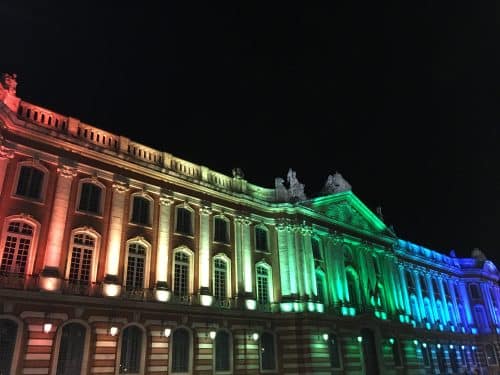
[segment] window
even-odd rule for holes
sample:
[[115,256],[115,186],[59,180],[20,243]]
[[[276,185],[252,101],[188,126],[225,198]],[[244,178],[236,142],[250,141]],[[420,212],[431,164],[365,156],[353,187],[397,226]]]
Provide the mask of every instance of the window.
[[440,292],[439,288],[438,281],[437,279],[432,278],[432,285],[435,298],[440,298]]
[[64,326],[62,330],[57,366],[57,375],[72,375],[81,373],[82,361],[83,357],[85,336],[86,331],[85,327],[78,323],[69,323]]
[[227,331],[221,330],[217,332],[215,340],[215,372],[225,372],[231,370],[231,363],[230,359],[232,358],[231,349],[231,340],[230,335]]
[[326,284],[324,278],[324,274],[320,271],[316,271],[316,277],[317,293],[318,301],[322,303],[326,303],[325,296],[326,296],[325,289]]
[[270,302],[269,285],[269,271],[266,267],[262,266],[257,266],[256,272],[257,278],[257,299],[260,304],[267,304]]
[[132,212],[131,221],[132,223],[147,226],[151,226],[150,219],[150,200],[144,196],[133,196]]
[[276,370],[275,346],[274,339],[274,335],[268,332],[263,332],[260,343],[260,350],[261,370]]
[[224,218],[220,217],[215,217],[214,220],[214,241],[217,242],[225,243],[229,243],[228,224],[228,223]]
[[428,289],[426,283],[425,277],[422,275],[419,276],[420,281],[420,285],[421,291],[423,296],[428,296]]
[[190,338],[189,332],[183,328],[179,328],[174,331],[172,335],[172,342],[171,365],[171,373],[188,373],[190,370]]
[[332,334],[330,335],[329,336],[328,345],[328,349],[330,362],[330,366],[333,368],[340,368],[342,367],[341,356],[340,340],[336,335]]
[[459,367],[458,363],[456,350],[453,348],[452,350],[450,347],[449,352],[450,364],[452,369],[452,373],[455,374],[459,373]]
[[487,361],[488,366],[494,366],[498,365],[498,362],[494,347],[490,344],[486,344],[485,347],[485,353]]
[[360,304],[360,297],[358,291],[359,290],[358,286],[358,282],[357,275],[354,270],[351,268],[347,270],[346,274],[349,302],[350,300],[351,304],[358,305]]
[[311,241],[312,247],[313,256],[315,260],[322,260],[322,258],[320,248],[320,244],[319,239],[315,238],[312,238],[312,243]]
[[425,367],[429,367],[430,365],[431,358],[430,345],[425,346],[427,347],[422,347],[422,353],[424,365]]
[[128,246],[128,254],[126,280],[126,290],[140,290],[144,288],[145,274],[146,247],[136,242],[131,242]]
[[2,261],[0,267],[0,272],[13,273],[20,275],[26,274],[30,247],[32,243],[34,231],[34,227],[31,225],[21,221],[13,220],[8,223],[7,232],[5,239],[2,257]]
[[19,171],[19,175],[16,190],[16,195],[26,197],[32,199],[40,200],[43,188],[44,176],[44,172],[36,168],[29,166],[21,166]]
[[447,373],[447,366],[443,347],[439,348],[438,348],[436,352],[437,356],[438,365],[440,373],[444,373],[443,374]]
[[87,284],[93,280],[92,275],[92,263],[96,245],[95,238],[85,233],[76,233],[73,237],[70,266],[68,279],[72,283],[78,283]]
[[470,284],[469,288],[470,290],[470,294],[472,299],[480,299],[481,297],[480,291],[478,285],[476,284]]
[[488,326],[487,320],[484,308],[482,305],[476,305],[474,308],[474,318],[477,325],[477,327],[480,332],[488,332],[491,330]]
[[192,212],[188,209],[184,207],[177,207],[176,224],[176,232],[182,234],[187,235],[191,235],[193,234],[192,225]]
[[227,263],[224,259],[218,258],[214,258],[214,297],[218,300],[225,300],[227,297]]
[[372,256],[372,261],[374,272],[376,276],[380,276],[380,270],[377,258],[375,257],[377,256]]
[[179,296],[183,297],[189,295],[189,278],[190,260],[190,256],[186,253],[182,251],[176,251],[174,259],[174,285],[173,292],[175,296]]
[[120,362],[119,369],[119,373],[134,373],[139,374],[141,371],[141,362],[142,340],[142,332],[140,328],[136,326],[129,326],[123,330],[122,336],[121,349]]
[[0,319],[0,374],[10,374],[12,369],[14,354],[15,347],[17,336],[17,330],[18,326],[15,322],[9,319]]
[[394,339],[394,341],[392,345],[392,353],[395,366],[396,367],[402,367],[403,365],[403,363],[401,355],[400,341],[398,339]]
[[101,211],[101,195],[102,191],[101,187],[93,183],[87,182],[83,182],[80,187],[80,200],[78,208],[79,212],[80,211],[86,212],[99,215]]
[[269,251],[268,246],[268,233],[266,229],[260,227],[256,227],[255,230],[255,244],[256,250],[265,252]]
[[415,290],[415,284],[412,275],[410,271],[406,271],[405,276],[406,274],[406,279],[407,287],[411,290]]

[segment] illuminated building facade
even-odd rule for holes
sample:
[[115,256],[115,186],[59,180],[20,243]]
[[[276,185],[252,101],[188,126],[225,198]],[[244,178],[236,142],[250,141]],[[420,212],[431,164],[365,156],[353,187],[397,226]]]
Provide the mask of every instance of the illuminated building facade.
[[41,107],[17,98],[15,76],[3,75],[0,90],[0,374],[8,374],[314,374],[434,374],[465,373],[477,368],[485,374],[499,373],[500,298],[498,269],[477,249],[469,259],[445,255],[401,239],[353,193],[348,182],[338,173],[328,176],[322,194],[308,198],[293,169],[288,172],[287,180],[276,178],[274,188],[264,188],[248,182],[238,167],[228,176]]

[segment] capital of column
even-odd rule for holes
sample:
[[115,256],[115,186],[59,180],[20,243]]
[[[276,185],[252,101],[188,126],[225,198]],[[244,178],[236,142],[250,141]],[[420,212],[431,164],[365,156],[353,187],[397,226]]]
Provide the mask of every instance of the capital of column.
[[209,216],[212,212],[211,205],[209,203],[205,203],[200,206],[200,214]]
[[58,175],[64,178],[68,178],[70,179],[74,178],[77,174],[77,172],[76,168],[66,165],[60,165],[57,169],[57,171]]
[[311,225],[308,224],[304,222],[298,227],[303,235],[308,235],[308,236],[312,235],[313,230]]
[[128,191],[129,189],[129,187],[127,183],[119,181],[115,181],[112,186],[114,192],[119,193],[124,193]]
[[174,199],[173,196],[167,195],[161,195],[159,199],[159,204],[163,206],[168,206],[173,204],[174,203]]
[[14,150],[6,147],[2,145],[0,145],[0,159],[12,159],[14,156]]
[[246,225],[250,225],[252,221],[251,221],[249,217],[245,215],[238,215],[237,217],[236,215],[235,221],[241,224]]

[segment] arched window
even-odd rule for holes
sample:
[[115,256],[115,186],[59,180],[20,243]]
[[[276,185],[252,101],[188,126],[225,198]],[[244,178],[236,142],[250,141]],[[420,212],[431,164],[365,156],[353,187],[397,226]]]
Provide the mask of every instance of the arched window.
[[255,227],[255,249],[258,251],[268,252],[269,251],[268,238],[268,232],[266,228],[260,226],[256,226],[258,227]]
[[47,172],[44,168],[32,166],[30,162],[25,162],[19,165],[17,173],[17,183],[14,194],[18,196],[36,200],[42,200],[42,196],[44,191],[45,183],[45,175]]
[[403,365],[403,361],[401,353],[401,345],[399,340],[395,338],[392,344],[392,351],[395,367],[402,367]]
[[127,251],[127,257],[125,283],[126,290],[130,291],[137,290],[137,291],[142,290],[148,285],[149,277],[148,244],[144,241],[139,239],[135,239],[128,242]]
[[132,195],[132,208],[131,212],[132,212],[130,220],[132,223],[145,226],[151,226],[152,216],[151,204],[152,200],[148,197],[140,194]]
[[171,359],[171,373],[189,373],[191,366],[190,362],[191,352],[191,344],[190,335],[188,331],[184,328],[178,328],[173,332],[171,341],[172,346]]
[[97,258],[98,241],[99,237],[92,233],[81,230],[75,230],[73,233],[69,259],[68,269],[66,277],[71,284],[88,284],[96,280]]
[[214,296],[217,300],[222,301],[226,300],[229,296],[229,262],[222,256],[216,256],[213,260],[213,290]]
[[425,346],[427,347],[422,347],[421,351],[422,351],[423,360],[424,364],[424,367],[430,367],[431,361],[431,350],[430,345]]
[[173,291],[173,295],[180,297],[186,297],[191,293],[190,287],[191,255],[184,251],[179,250],[174,253]]
[[229,227],[228,220],[221,216],[216,216],[218,217],[214,217],[214,241],[226,244],[229,243]]
[[142,344],[143,335],[141,329],[134,325],[132,325],[125,328],[122,333],[121,350],[119,369],[119,373],[132,374],[140,374],[141,370]]
[[215,357],[214,355],[215,362],[214,364],[215,372],[227,372],[231,371],[231,363],[232,353],[231,336],[227,331],[223,330],[219,330],[216,335],[215,342]]
[[329,335],[328,344],[328,348],[330,363],[330,367],[336,369],[341,368],[342,366],[341,355],[341,345],[340,340],[335,334],[331,334]]
[[351,267],[349,267],[346,271],[347,286],[348,288],[349,300],[352,304],[360,306],[361,305],[361,301],[359,291],[359,286],[357,274],[355,270]]
[[13,361],[16,342],[17,338],[17,334],[18,326],[16,322],[12,320],[8,319],[0,319],[0,374],[10,374],[13,367]]
[[272,302],[272,283],[271,268],[267,265],[261,264],[256,266],[256,273],[257,295],[257,301],[261,304],[267,304]]
[[2,255],[0,267],[0,272],[15,274],[22,276],[32,269],[32,259],[31,248],[33,243],[35,226],[28,222],[22,220],[12,219],[10,220],[6,220],[6,227],[2,239],[3,246],[0,249]]
[[261,337],[260,344],[260,358],[261,370],[276,370],[276,356],[274,335],[268,332],[264,332]]
[[193,214],[191,208],[187,206],[176,206],[176,233],[187,235],[193,235]]
[[68,323],[62,328],[57,365],[57,375],[77,375],[81,373],[85,339],[86,329],[84,326],[78,323]]
[[323,259],[321,254],[320,241],[318,238],[314,237],[311,240],[312,250],[314,259],[317,260],[321,260]]
[[102,197],[104,189],[103,185],[92,179],[84,179],[80,181],[79,190],[79,200],[78,209],[79,211],[96,215],[100,215],[102,211],[103,201]]
[[487,361],[488,366],[497,366],[498,364],[498,360],[496,355],[494,346],[490,344],[486,344],[485,347],[485,353]]
[[436,353],[437,355],[438,365],[440,373],[446,374],[447,372],[447,366],[443,347],[439,348],[437,348]]

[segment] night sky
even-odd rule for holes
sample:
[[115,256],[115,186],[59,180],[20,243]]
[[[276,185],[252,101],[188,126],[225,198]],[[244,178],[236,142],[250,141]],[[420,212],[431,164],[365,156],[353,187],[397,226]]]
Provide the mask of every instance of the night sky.
[[351,185],[355,194],[373,211],[381,205],[385,222],[394,227],[397,236],[447,254],[453,248],[459,256],[469,256],[473,248],[478,247],[491,259],[500,264],[500,182],[499,39],[495,2],[441,3],[436,1],[404,2],[356,2],[346,0],[329,2],[328,6],[268,2],[243,4],[212,2],[137,2],[133,5],[93,6],[91,1],[49,7],[39,2],[2,2],[0,9],[2,37],[0,71],[18,74],[18,97],[31,102],[229,175],[234,167],[242,168],[249,182],[273,188],[275,176],[284,178],[291,167],[311,198],[321,189],[328,175],[338,170]]

